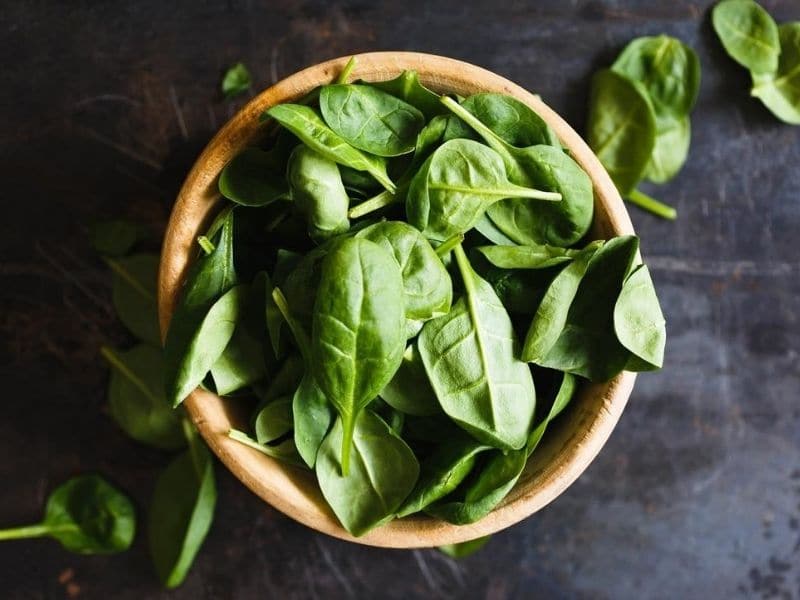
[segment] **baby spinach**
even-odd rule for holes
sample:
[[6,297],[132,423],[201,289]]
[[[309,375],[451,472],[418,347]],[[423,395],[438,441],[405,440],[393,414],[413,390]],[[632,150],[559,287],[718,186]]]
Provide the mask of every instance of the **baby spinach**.
[[389,426],[370,410],[364,410],[357,415],[352,430],[352,458],[349,470],[343,468],[345,459],[341,451],[349,445],[346,441],[346,426],[341,418],[337,419],[333,427],[320,448],[316,467],[318,481],[323,495],[341,523],[351,534],[359,536],[392,517],[413,488],[419,475],[419,464],[411,449]]
[[218,185],[221,194],[235,203],[246,206],[263,206],[278,200],[288,198],[289,192],[286,180],[278,169],[279,165],[274,153],[256,148],[247,148],[240,153],[227,164],[220,174]]
[[332,161],[359,171],[367,171],[390,192],[395,192],[395,186],[387,174],[385,161],[378,157],[367,154],[349,144],[340,136],[327,126],[318,113],[312,107],[290,104],[281,104],[268,109],[267,114],[297,136],[306,146]]
[[89,230],[89,239],[92,246],[97,252],[104,256],[112,257],[125,256],[144,235],[143,228],[137,224],[126,220],[115,219],[93,223]]
[[229,438],[272,458],[279,460],[297,467],[303,467],[305,466],[297,453],[294,440],[290,438],[275,444],[269,444],[259,443],[244,432],[234,429],[230,429],[227,435]]
[[486,536],[465,542],[440,546],[438,548],[439,551],[453,559],[460,559],[472,555],[484,547],[492,537],[490,536]]
[[315,380],[323,395],[330,400],[340,415],[343,429],[342,444],[342,474],[347,477],[352,434],[357,415],[383,389],[399,366],[405,346],[405,313],[402,276],[398,264],[389,252],[373,242],[360,238],[348,238],[336,244],[328,253],[323,261],[321,278],[314,307],[311,346],[312,361],[316,365]]
[[[592,221],[594,199],[591,181],[586,173],[559,147],[541,145],[519,148],[507,142],[476,116],[450,98],[443,98],[443,102],[449,109],[477,132],[491,148],[500,155],[511,182],[521,186],[541,188],[557,194],[561,198],[561,202],[549,204],[507,199],[488,208],[487,214],[500,230],[518,243],[550,243],[566,246],[573,244],[585,235]],[[545,134],[540,134],[542,138],[548,139]]]
[[166,588],[174,588],[183,582],[211,526],[217,495],[214,477],[212,456],[204,444],[197,438],[196,434],[191,434],[189,449],[178,455],[160,475],[157,481],[148,518],[148,539],[151,554],[157,574]]
[[106,347],[101,348],[101,353],[112,368],[108,391],[109,413],[113,419],[127,435],[138,441],[158,448],[177,449],[185,445],[180,413],[173,410],[164,393],[163,378],[163,354],[160,348],[146,344],[140,344],[126,351],[119,351]]
[[159,257],[153,254],[139,254],[126,257],[106,258],[106,262],[113,272],[112,289],[112,301],[118,317],[130,332],[139,339],[154,345],[161,345],[161,339],[156,306],[156,285]]
[[356,236],[376,243],[392,254],[400,267],[403,281],[406,319],[425,321],[448,312],[452,301],[452,282],[441,260],[428,241],[418,230],[404,222],[398,221],[385,221],[367,227],[359,231]]
[[417,135],[425,124],[425,117],[420,111],[410,104],[373,86],[350,84],[337,84],[323,87],[320,96],[320,107],[323,118],[329,127],[352,146],[378,156],[391,157],[413,152]]
[[336,163],[303,145],[296,148],[289,159],[287,173],[292,198],[299,211],[305,216],[308,224],[308,231],[311,238],[318,241],[327,239],[348,230],[350,226],[348,216],[349,198],[345,189]]
[[228,69],[225,73],[221,83],[221,90],[226,99],[231,99],[248,91],[251,86],[251,76],[247,68],[241,63],[237,63]]
[[471,140],[456,139],[444,143],[426,160],[411,182],[406,202],[407,220],[430,239],[442,241],[472,228],[486,210],[493,204],[506,198],[525,198],[530,200],[560,201],[562,194],[518,186],[508,181],[502,159],[494,150]]
[[385,402],[397,410],[410,415],[426,416],[441,413],[441,409],[427,375],[417,347],[412,342],[405,350],[401,364],[392,378],[381,391],[380,396]]
[[682,167],[686,160],[688,155],[691,137],[691,126],[689,117],[675,118],[671,117],[658,118],[656,123],[657,133],[654,148],[645,175],[647,179],[655,183],[664,183],[672,179]]
[[461,246],[455,248],[456,261],[466,292],[456,303],[448,314],[428,322],[420,333],[418,346],[427,373],[440,404],[447,415],[477,439],[489,445],[509,449],[517,449],[523,446],[533,416],[536,395],[530,371],[527,365],[516,358],[518,347],[511,320],[491,286],[474,272]]
[[475,248],[492,264],[503,269],[542,269],[570,262],[580,251],[548,245],[528,245],[524,246],[514,245],[507,246],[501,245],[490,245]]
[[269,402],[260,408],[256,414],[254,421],[254,430],[257,442],[263,444],[274,442],[288,434],[293,429],[292,400],[292,396],[283,396]]
[[127,550],[133,541],[136,523],[134,506],[129,498],[98,475],[85,475],[72,478],[55,489],[48,498],[42,523],[0,530],[0,541],[7,540],[49,536],[57,540],[69,551],[84,554],[110,554]]
[[379,82],[370,82],[369,85],[402,100],[416,108],[429,120],[445,112],[439,101],[440,96],[426,87],[421,83],[417,72],[413,70],[404,70],[397,78]]
[[613,316],[615,333],[621,344],[637,357],[655,369],[662,368],[666,338],[665,323],[647,266],[640,265],[626,278],[615,304]]
[[547,416],[535,427],[529,436],[526,446],[526,450],[528,457],[535,451],[544,434],[549,423],[561,413],[574,396],[577,386],[577,380],[576,376],[566,372],[562,374],[562,380]]
[[784,23],[778,28],[780,43],[780,56],[777,70],[773,73],[763,74],[754,72],[752,95],[759,98],[766,107],[776,116],[784,122],[796,125],[800,125],[800,22]]
[[222,353],[212,365],[210,371],[216,392],[221,395],[227,395],[247,387],[258,381],[267,375],[266,364],[264,358],[264,349],[260,340],[251,334],[251,330],[241,320],[236,326],[230,339]]
[[727,53],[737,62],[754,73],[773,73],[777,70],[781,48],[778,27],[769,13],[752,0],[724,0],[716,5],[712,12],[712,22],[714,29]]

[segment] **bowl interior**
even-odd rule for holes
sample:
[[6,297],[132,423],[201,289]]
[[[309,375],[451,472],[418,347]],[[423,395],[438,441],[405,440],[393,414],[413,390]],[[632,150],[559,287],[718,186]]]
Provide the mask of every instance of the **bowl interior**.
[[[550,428],[513,490],[491,514],[475,524],[458,526],[420,515],[392,521],[356,539],[343,529],[321,495],[313,473],[289,466],[227,438],[229,428],[247,429],[248,413],[244,404],[197,389],[185,402],[188,412],[212,450],[241,481],[271,505],[296,520],[329,535],[369,545],[404,548],[433,546],[455,543],[494,533],[527,517],[557,497],[583,472],[605,443],[627,402],[636,375],[625,371],[607,384],[583,384],[570,408]],[[260,141],[265,133],[258,116],[268,107],[300,98],[316,86],[331,81],[348,60],[349,56],[312,66],[281,81],[252,100],[212,139],[187,177],[171,215],[163,247],[159,283],[159,314],[163,334],[167,328],[188,266],[195,255],[195,238],[201,234],[218,207],[217,176],[226,163],[244,148]],[[444,57],[408,52],[384,52],[358,55],[352,77],[374,82],[393,78],[406,68],[418,71],[422,83],[437,91],[468,95],[484,91],[508,94],[528,104],[554,129],[564,145],[592,179],[595,195],[595,217],[591,237],[602,238],[633,233],[631,222],[613,183],[594,155],[577,133],[535,95],[497,75],[476,66]]]

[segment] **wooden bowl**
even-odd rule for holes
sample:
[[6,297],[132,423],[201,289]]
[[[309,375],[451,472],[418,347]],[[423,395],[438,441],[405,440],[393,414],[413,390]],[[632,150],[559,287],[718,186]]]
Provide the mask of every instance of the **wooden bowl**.
[[[402,548],[427,547],[461,542],[497,532],[526,518],[556,498],[586,469],[607,440],[624,409],[636,376],[626,371],[606,384],[584,384],[570,409],[550,429],[513,490],[493,512],[476,524],[457,526],[427,516],[414,516],[390,522],[356,539],[345,531],[323,499],[313,474],[276,461],[225,436],[231,427],[247,429],[247,416],[235,402],[198,389],[184,402],[190,416],[214,453],[248,487],[276,509],[307,526],[336,537],[368,545]],[[165,237],[159,277],[159,312],[162,335],[167,329],[188,266],[197,252],[195,238],[204,231],[218,204],[217,177],[226,163],[244,148],[259,141],[264,134],[258,118],[264,110],[276,104],[295,101],[316,86],[329,82],[342,70],[348,56],[312,66],[277,83],[253,99],[218,132],[205,149],[187,177],[174,206]],[[536,95],[493,73],[473,65],[444,57],[408,52],[383,52],[358,55],[353,77],[371,81],[391,79],[407,68],[418,71],[422,83],[437,91],[468,95],[480,92],[497,92],[514,96],[534,109],[552,128],[593,181],[595,196],[594,238],[603,238],[633,233],[632,224],[615,186],[591,150],[575,131]]]

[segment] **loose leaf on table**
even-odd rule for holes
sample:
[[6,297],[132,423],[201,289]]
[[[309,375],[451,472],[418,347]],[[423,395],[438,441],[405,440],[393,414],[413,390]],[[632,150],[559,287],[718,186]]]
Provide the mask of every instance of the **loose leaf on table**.
[[628,195],[642,179],[649,164],[655,143],[656,133],[655,113],[644,86],[610,70],[602,70],[594,76],[591,91],[587,141],[611,177],[621,194]]
[[207,534],[212,522],[217,497],[212,457],[208,449],[195,435],[190,441],[190,447],[172,460],[157,480],[148,517],[148,536],[150,551],[159,580],[168,588],[175,588],[183,582]]
[[119,351],[106,347],[101,348],[101,352],[112,368],[108,391],[109,411],[112,418],[130,437],[140,442],[159,448],[176,449],[186,445],[181,423],[182,419],[180,412],[174,410],[166,398],[163,383],[163,352],[160,348],[145,344],[140,344],[126,351]]
[[441,413],[441,408],[438,403],[435,392],[432,388],[417,348],[413,342],[405,350],[401,364],[392,378],[380,392],[380,397],[389,405],[405,414],[425,416]]
[[221,172],[218,184],[220,193],[230,200],[240,205],[257,207],[266,205],[277,200],[288,198],[289,190],[283,172],[279,169],[282,165],[273,152],[254,148],[246,148],[229,162]]
[[299,145],[288,159],[287,176],[291,190],[291,196],[298,210],[305,216],[308,226],[308,232],[311,238],[317,241],[321,241],[345,232],[349,229],[350,223],[348,218],[349,198],[345,189],[336,163],[306,146]]
[[48,536],[57,540],[69,551],[84,554],[110,554],[127,550],[133,541],[136,523],[134,506],[128,497],[101,477],[96,475],[85,475],[72,478],[55,489],[48,498],[42,523],[0,530],[0,541]]
[[221,84],[221,90],[227,100],[244,93],[249,90],[251,83],[251,76],[247,68],[241,63],[237,63],[228,69],[224,75]]
[[678,118],[667,117],[656,120],[657,135],[652,154],[645,174],[645,178],[655,183],[664,183],[670,180],[677,174],[684,164],[688,155],[691,138],[691,125],[688,117]]
[[167,397],[175,405],[179,404],[203,379],[224,350],[233,333],[238,309],[244,297],[241,289],[228,294],[237,283],[233,257],[233,212],[228,212],[223,221],[213,250],[209,255],[200,257],[190,270],[180,300],[172,317],[166,339],[164,354]]
[[629,273],[638,249],[638,239],[634,236],[620,236],[607,241],[592,257],[568,313],[566,324],[555,343],[542,358],[534,362],[542,366],[576,374],[594,381],[608,381],[624,369],[631,353],[618,341],[614,329],[614,308],[624,282]]
[[513,245],[509,246],[501,245],[490,245],[476,248],[489,262],[497,267],[505,269],[542,269],[570,262],[580,251],[547,245]]
[[111,220],[109,221],[97,222],[91,225],[89,231],[89,237],[92,247],[103,256],[116,257],[126,255],[144,234],[142,227],[129,221],[121,220]]
[[492,287],[473,271],[462,248],[457,245],[455,255],[464,285],[465,292],[448,314],[428,322],[418,337],[419,350],[432,385],[442,408],[453,420],[477,439],[486,444],[507,449],[523,448],[534,412],[536,395],[530,369],[517,358],[518,346],[511,320]]
[[320,448],[316,468],[318,481],[323,495],[344,527],[353,535],[360,536],[393,516],[415,485],[419,474],[419,463],[410,448],[389,426],[370,410],[365,410],[358,415],[352,435],[352,453],[350,468],[343,475],[342,460],[345,431],[341,418],[337,419],[333,427]]
[[405,314],[407,319],[425,321],[449,311],[452,300],[452,284],[451,279],[440,258],[427,240],[418,230],[404,222],[398,221],[385,221],[367,227],[359,231],[356,236],[376,243],[392,254],[400,267],[402,276],[405,302]]
[[454,113],[478,133],[490,147],[500,155],[511,182],[517,185],[546,190],[559,196],[562,201],[555,203],[537,203],[509,198],[494,204],[487,209],[487,215],[501,231],[517,243],[526,244],[550,243],[561,246],[571,246],[585,235],[592,221],[594,200],[591,180],[578,164],[559,147],[542,144],[522,148],[518,148],[507,142],[477,116],[469,112],[465,105],[459,105],[450,98],[444,98],[443,103]]
[[413,152],[418,134],[425,124],[425,117],[417,108],[402,100],[373,86],[350,84],[336,84],[322,87],[320,98],[320,107],[323,118],[330,128],[353,147],[378,156],[391,157]]
[[413,106],[423,113],[425,119],[429,120],[446,112],[440,102],[440,96],[426,87],[421,83],[417,72],[412,70],[404,70],[396,79],[378,82],[370,82],[369,85],[404,101]]
[[396,187],[387,174],[385,161],[378,157],[364,153],[352,146],[327,126],[318,113],[311,107],[293,104],[281,104],[268,109],[267,114],[293,133],[308,147],[336,163],[361,171],[367,171],[389,191],[394,192]]
[[539,304],[525,338],[521,355],[522,360],[529,362],[537,362],[547,355],[550,349],[556,342],[566,326],[569,310],[592,258],[603,242],[593,242],[575,256],[573,261],[566,267],[552,280]]
[[774,73],[778,67],[781,44],[777,25],[768,12],[752,0],[724,0],[716,5],[712,12],[712,22],[714,29],[727,53],[737,62],[754,73]]
[[342,464],[344,476],[348,473],[350,445],[356,418],[362,410],[385,386],[399,367],[406,344],[405,329],[405,313],[402,276],[398,264],[389,252],[374,242],[359,238],[347,238],[335,245],[327,254],[322,265],[322,274],[314,307],[311,346],[312,361],[315,366],[314,378],[322,393],[334,406],[341,417],[343,430]]
[[781,50],[777,71],[769,74],[753,74],[753,84],[752,95],[758,97],[767,108],[776,116],[784,122],[796,125],[800,124],[800,22],[785,23],[779,27],[779,35]]
[[483,548],[491,538],[491,536],[485,536],[470,541],[453,544],[438,546],[438,550],[453,559],[459,559],[467,557],[475,553]]
[[647,265],[640,265],[626,278],[614,308],[614,330],[620,343],[643,362],[650,365],[649,369],[657,369],[662,367],[666,339],[665,322]]
[[446,496],[457,488],[473,469],[477,455],[490,448],[465,435],[454,438],[446,439],[438,445],[433,454],[422,462],[420,476],[415,487],[396,515],[402,517],[421,511]]
[[438,147],[422,166],[411,182],[406,201],[407,220],[430,239],[442,241],[471,229],[491,205],[506,198],[525,198],[529,201],[560,201],[560,194],[515,185],[508,181],[502,159],[495,151],[480,143],[469,140],[456,139],[447,142]]
[[106,262],[113,271],[112,294],[112,302],[119,318],[129,331],[140,340],[155,345],[161,345],[161,341],[156,302],[156,285],[159,261],[159,256],[152,254],[137,254],[128,257],[106,258]]

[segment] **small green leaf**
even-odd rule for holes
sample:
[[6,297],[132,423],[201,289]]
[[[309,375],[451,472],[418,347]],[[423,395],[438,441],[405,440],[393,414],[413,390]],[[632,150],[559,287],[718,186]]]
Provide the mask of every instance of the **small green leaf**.
[[226,99],[230,99],[244,93],[250,89],[251,85],[251,76],[247,68],[241,63],[237,63],[228,69],[225,73],[221,83],[221,89]]

